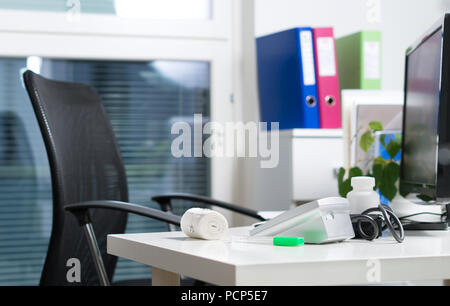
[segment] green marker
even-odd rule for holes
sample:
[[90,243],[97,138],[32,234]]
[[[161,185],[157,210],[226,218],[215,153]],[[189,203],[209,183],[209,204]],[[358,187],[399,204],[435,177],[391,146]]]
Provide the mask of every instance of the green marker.
[[304,238],[302,237],[273,237],[273,245],[278,246],[290,246],[288,247],[304,245]]

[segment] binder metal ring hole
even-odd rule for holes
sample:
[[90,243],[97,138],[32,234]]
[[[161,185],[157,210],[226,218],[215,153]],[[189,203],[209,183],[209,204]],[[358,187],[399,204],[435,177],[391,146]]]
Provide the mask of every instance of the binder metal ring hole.
[[316,99],[312,96],[307,96],[306,99],[306,104],[310,107],[314,107],[316,104]]
[[335,98],[332,96],[326,96],[325,99],[327,105],[330,106],[334,106],[336,102],[335,103]]

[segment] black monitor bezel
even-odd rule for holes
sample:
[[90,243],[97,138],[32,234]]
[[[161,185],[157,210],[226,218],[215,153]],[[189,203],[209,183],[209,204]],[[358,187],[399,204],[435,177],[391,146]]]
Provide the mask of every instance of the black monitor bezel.
[[[407,49],[406,53],[405,62],[404,102],[403,113],[403,132],[405,130],[407,91],[408,61],[409,55],[413,52],[438,31],[442,31],[441,66],[440,87],[441,91],[439,105],[438,134],[438,149],[444,144],[450,144],[450,136],[448,132],[449,123],[447,123],[447,118],[450,118],[449,97],[448,93],[449,89],[450,56],[443,56],[443,54],[450,54],[450,31],[445,31],[450,28],[450,14],[446,14],[417,41]],[[450,197],[450,165],[445,166],[438,164],[439,156],[437,156],[436,165],[436,179],[433,185],[409,181],[404,176],[404,166],[402,162],[400,166],[400,194],[412,193],[425,195],[437,201],[448,201]],[[405,137],[402,137],[402,161],[404,153]]]

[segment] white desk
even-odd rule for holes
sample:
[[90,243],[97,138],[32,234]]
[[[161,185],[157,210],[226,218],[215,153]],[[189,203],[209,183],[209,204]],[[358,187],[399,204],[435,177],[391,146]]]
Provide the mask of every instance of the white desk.
[[[218,285],[325,285],[358,284],[414,280],[450,279],[450,232],[424,232],[412,234],[408,232],[404,242],[400,245],[392,238],[382,238],[372,242],[357,240],[325,245],[307,245],[296,247],[277,247],[269,245],[236,243],[221,241],[206,241],[190,239],[180,232],[108,235],[107,248],[109,254],[133,260],[153,267],[153,281],[155,285],[175,285],[179,283],[179,274]],[[231,228],[230,233],[234,235],[248,234],[249,228]]]

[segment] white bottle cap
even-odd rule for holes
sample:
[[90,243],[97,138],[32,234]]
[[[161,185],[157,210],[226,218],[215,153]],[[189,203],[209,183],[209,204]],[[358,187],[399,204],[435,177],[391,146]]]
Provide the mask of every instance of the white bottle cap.
[[362,176],[360,177],[353,177],[351,180],[351,184],[353,188],[353,190],[373,190],[375,186],[375,178],[371,177],[366,177]]

